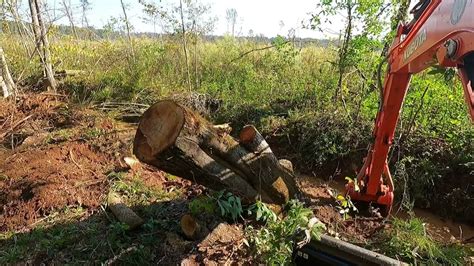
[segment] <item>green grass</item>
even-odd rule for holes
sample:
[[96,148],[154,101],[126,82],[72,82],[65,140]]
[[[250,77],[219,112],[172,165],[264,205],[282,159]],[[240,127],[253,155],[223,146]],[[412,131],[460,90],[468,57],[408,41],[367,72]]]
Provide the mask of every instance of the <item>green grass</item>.
[[157,225],[148,225],[145,230],[138,232],[128,232],[126,226],[117,222],[110,223],[102,216],[92,217],[82,222],[77,221],[68,223],[57,222],[53,225],[49,227],[37,227],[29,233],[5,233],[1,235],[0,242],[2,247],[0,253],[0,262],[2,265],[14,263],[24,263],[28,260],[50,261],[62,264],[82,265],[85,263],[102,263],[114,257],[114,254],[118,254],[123,250],[133,245],[139,248],[131,253],[141,253],[138,257],[128,255],[121,258],[123,263],[130,263],[133,265],[139,265],[142,263],[150,263],[154,260],[153,256],[159,255],[157,251],[162,235],[158,234],[156,230],[163,230]]
[[413,218],[406,220],[395,218],[390,233],[386,236],[386,240],[382,244],[381,249],[389,255],[395,257],[402,259],[404,261],[416,264],[427,264],[431,265],[435,264],[444,265],[464,265],[464,257],[467,255],[463,247],[457,244],[452,244],[440,243],[434,240],[426,231],[424,222],[418,218]]
[[108,176],[111,181],[112,181],[111,190],[123,196],[129,206],[144,204],[154,201],[173,200],[182,196],[182,192],[178,189],[173,190],[172,192],[168,192],[164,190],[160,187],[154,186],[150,186],[146,185],[140,177],[138,173],[131,177],[126,176],[126,173],[120,172],[111,172]]
[[208,196],[201,196],[194,199],[190,202],[189,201],[188,208],[192,215],[206,214],[216,214],[216,212],[218,208],[216,201],[216,200]]
[[73,137],[75,133],[73,129],[71,129],[65,128],[67,129],[62,129],[49,133],[45,140],[45,143],[49,144],[53,143],[57,143],[62,142],[69,140]]

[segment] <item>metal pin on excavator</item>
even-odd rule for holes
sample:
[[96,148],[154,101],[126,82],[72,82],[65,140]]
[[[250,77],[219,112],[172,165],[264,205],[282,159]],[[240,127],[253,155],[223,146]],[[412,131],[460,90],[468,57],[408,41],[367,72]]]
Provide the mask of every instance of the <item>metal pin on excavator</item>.
[[389,50],[387,59],[388,69],[381,94],[380,107],[376,119],[373,135],[375,139],[369,149],[368,154],[356,180],[357,184],[349,183],[346,189],[352,200],[380,204],[384,209],[385,216],[390,213],[394,197],[394,187],[387,161],[388,154],[394,138],[394,134],[401,109],[409,84],[411,75],[424,70],[431,66],[438,65],[442,67],[456,67],[463,86],[465,99],[472,122],[474,122],[474,13],[474,0],[421,0],[411,11],[414,17],[410,23],[399,25],[393,42]]

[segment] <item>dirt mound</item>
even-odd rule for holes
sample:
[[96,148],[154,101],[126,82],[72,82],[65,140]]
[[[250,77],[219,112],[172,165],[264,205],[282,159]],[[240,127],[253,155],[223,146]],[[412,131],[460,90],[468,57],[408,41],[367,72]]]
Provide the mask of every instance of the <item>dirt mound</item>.
[[22,143],[25,138],[39,132],[52,130],[55,128],[61,128],[71,126],[75,121],[79,120],[80,112],[72,112],[71,107],[57,97],[52,97],[51,95],[37,94],[26,94],[18,97],[16,102],[4,100],[0,100],[0,142],[5,147],[10,148],[14,148]]
[[307,198],[308,204],[313,210],[316,217],[320,219],[329,228],[328,233],[339,238],[353,242],[358,242],[362,243],[367,242],[373,235],[386,225],[383,219],[376,217],[359,217],[357,213],[346,219],[339,213],[338,208],[339,205],[335,198],[343,189],[340,185],[334,184],[333,188],[322,182],[322,180],[307,176],[301,176],[299,184],[301,189]]
[[40,218],[48,215],[58,209],[72,207],[94,208],[100,205],[101,198],[107,186],[107,178],[104,172],[108,168],[106,156],[93,150],[88,144],[80,143],[69,143],[58,147],[47,147],[36,150],[14,154],[0,162],[3,177],[0,181],[0,200],[3,206],[0,217],[0,231],[18,229],[30,225]]
[[5,101],[0,102],[0,139],[4,145],[0,149],[0,227],[0,231],[14,230],[19,231],[26,230],[39,221],[59,210],[81,207],[91,212],[98,208],[108,187],[107,173],[120,166],[120,156],[127,151],[127,142],[133,135],[133,130],[125,130],[126,136],[117,134],[115,129],[107,123],[107,119],[96,114],[88,116],[86,111],[74,108],[50,95],[28,94],[19,97],[17,102]]

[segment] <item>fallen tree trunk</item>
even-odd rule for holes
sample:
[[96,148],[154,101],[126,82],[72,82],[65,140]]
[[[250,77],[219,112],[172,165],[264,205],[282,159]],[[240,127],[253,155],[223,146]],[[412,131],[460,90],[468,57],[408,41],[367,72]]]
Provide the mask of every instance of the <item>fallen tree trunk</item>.
[[271,150],[261,134],[252,126],[245,127],[241,134],[241,138],[239,142],[227,134],[230,130],[228,126],[215,126],[194,112],[169,100],[157,102],[143,114],[138,127],[134,142],[134,153],[140,161],[153,165],[167,172],[190,180],[216,190],[226,189],[241,197],[246,202],[251,202],[259,199],[267,203],[280,205],[295,197],[298,191],[292,171],[286,166],[282,166]]

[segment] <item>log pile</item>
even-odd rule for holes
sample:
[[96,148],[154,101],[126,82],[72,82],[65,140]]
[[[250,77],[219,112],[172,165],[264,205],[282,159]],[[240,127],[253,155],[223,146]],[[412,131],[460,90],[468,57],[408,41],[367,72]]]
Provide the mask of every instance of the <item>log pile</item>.
[[171,174],[182,177],[215,190],[226,189],[241,197],[243,201],[248,203],[258,200],[276,206],[280,206],[297,195],[298,191],[290,161],[285,160],[280,162],[273,153],[267,142],[254,126],[248,125],[241,130],[238,141],[229,135],[230,130],[229,126],[219,126],[213,125],[202,117],[189,109],[169,100],[164,100],[153,105],[145,111],[139,123],[134,142],[133,152],[140,161],[155,166],[160,169]]

